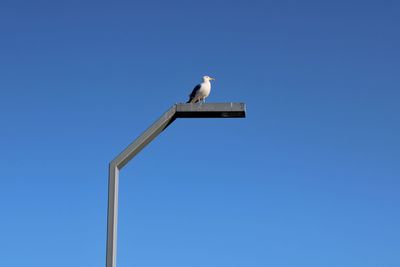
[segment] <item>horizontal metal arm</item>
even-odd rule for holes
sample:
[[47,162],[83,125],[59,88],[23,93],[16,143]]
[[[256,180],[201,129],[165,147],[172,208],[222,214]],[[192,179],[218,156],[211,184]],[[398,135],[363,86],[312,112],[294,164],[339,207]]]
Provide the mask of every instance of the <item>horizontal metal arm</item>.
[[203,103],[201,104],[176,104],[176,116],[179,118],[245,118],[245,103]]

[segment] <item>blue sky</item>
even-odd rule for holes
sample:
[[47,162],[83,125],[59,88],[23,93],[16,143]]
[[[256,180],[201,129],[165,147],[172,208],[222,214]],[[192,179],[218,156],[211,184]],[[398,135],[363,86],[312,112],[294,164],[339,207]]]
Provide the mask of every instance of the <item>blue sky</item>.
[[1,237],[0,254],[2,265],[10,267],[18,266],[105,266],[105,253],[108,162],[174,103],[184,102],[194,85],[206,74],[216,78],[209,102],[242,101],[247,103],[247,119],[223,120],[178,120],[147,147],[121,173],[118,266],[265,267],[316,267],[377,266],[394,267],[400,265],[400,108],[399,104],[400,64],[400,4],[396,1],[290,1],[2,1],[0,5],[0,168]]

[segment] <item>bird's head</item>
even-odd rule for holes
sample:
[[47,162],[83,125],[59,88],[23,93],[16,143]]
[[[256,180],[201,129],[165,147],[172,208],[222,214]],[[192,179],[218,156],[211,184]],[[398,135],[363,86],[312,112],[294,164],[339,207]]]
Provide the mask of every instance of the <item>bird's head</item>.
[[207,76],[203,76],[203,81],[207,81],[216,80],[214,78]]

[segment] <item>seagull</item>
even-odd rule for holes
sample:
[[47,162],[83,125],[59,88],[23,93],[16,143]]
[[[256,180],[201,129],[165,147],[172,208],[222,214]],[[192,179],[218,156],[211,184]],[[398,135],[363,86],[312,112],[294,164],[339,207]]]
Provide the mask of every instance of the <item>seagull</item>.
[[187,103],[194,103],[201,102],[205,102],[205,97],[206,99],[209,95],[211,90],[211,85],[210,81],[215,79],[208,76],[203,76],[203,82],[195,86],[192,92],[189,96],[189,101],[188,99]]

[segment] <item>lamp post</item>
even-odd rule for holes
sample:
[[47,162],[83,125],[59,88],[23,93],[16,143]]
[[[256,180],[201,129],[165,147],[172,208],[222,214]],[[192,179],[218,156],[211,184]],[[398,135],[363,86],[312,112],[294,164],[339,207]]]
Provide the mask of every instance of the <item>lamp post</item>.
[[110,162],[109,167],[108,202],[107,229],[106,262],[106,267],[116,267],[117,224],[118,206],[118,201],[119,171],[136,155],[148,144],[154,139],[173,122],[176,118],[245,118],[245,103],[202,103],[200,104],[175,104],[167,111],[141,135],[135,140],[114,159]]

